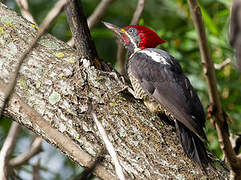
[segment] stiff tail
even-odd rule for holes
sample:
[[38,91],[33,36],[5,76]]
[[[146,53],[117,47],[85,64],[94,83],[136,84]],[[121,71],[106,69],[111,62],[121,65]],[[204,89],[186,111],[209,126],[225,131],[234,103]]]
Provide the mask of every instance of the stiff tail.
[[213,167],[212,160],[208,157],[204,144],[197,136],[181,123],[177,121],[175,121],[175,123],[177,131],[179,138],[180,141],[184,151],[188,157],[194,161],[196,163],[206,172],[206,169],[210,164],[212,168]]

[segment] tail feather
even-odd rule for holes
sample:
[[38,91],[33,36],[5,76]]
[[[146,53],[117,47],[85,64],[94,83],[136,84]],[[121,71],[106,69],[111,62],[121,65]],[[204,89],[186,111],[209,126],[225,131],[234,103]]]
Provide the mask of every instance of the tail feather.
[[177,131],[181,144],[186,155],[196,163],[206,172],[206,168],[210,165],[212,166],[212,161],[208,156],[203,142],[199,139],[197,135],[196,135],[192,132],[186,127],[181,123],[177,121],[175,121],[175,123]]

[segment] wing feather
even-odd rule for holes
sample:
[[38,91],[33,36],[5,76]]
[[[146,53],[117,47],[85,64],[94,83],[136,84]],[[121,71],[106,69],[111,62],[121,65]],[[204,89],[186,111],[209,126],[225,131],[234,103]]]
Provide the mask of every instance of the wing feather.
[[142,88],[158,102],[164,108],[173,115],[176,119],[182,123],[204,141],[206,138],[203,128],[205,125],[205,120],[203,108],[201,103],[196,93],[188,80],[183,73],[181,68],[178,62],[171,56],[167,52],[160,50],[150,48],[145,50],[153,51],[164,58],[168,62],[164,63],[154,61],[147,54],[140,51],[134,54],[130,60],[129,65],[128,71],[131,71],[132,75],[138,80]]

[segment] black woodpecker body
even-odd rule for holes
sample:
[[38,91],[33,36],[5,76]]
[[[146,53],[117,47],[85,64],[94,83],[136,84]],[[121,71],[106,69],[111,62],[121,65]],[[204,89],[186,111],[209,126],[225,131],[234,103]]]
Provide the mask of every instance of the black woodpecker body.
[[211,165],[212,161],[208,156],[203,142],[207,140],[206,136],[203,129],[205,126],[205,117],[202,105],[188,78],[184,74],[178,62],[169,54],[165,51],[154,48],[158,45],[165,42],[153,31],[143,26],[135,25],[120,28],[112,24],[104,22],[105,26],[114,32],[123,43],[128,53],[127,73],[132,85],[135,98],[142,99],[150,111],[159,114],[165,113],[169,118],[175,122],[176,129],[184,151],[188,157],[196,163],[206,172],[206,167]]

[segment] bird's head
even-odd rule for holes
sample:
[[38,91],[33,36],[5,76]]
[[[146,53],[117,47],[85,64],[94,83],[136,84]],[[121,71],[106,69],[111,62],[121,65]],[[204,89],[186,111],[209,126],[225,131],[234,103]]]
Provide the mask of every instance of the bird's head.
[[132,51],[136,51],[136,49],[154,48],[158,45],[165,42],[165,40],[161,39],[154,31],[144,26],[138,25],[131,25],[123,28],[119,28],[119,27],[110,23],[104,22],[103,22],[105,26],[113,32],[121,41],[127,49],[128,50],[134,52]]

